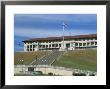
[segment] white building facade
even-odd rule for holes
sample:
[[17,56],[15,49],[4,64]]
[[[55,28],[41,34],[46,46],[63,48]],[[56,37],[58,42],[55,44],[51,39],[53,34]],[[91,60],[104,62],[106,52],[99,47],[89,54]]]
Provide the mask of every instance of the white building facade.
[[63,41],[63,37],[55,37],[39,38],[31,39],[23,41],[24,43],[24,51],[26,52],[31,51],[46,50],[57,50],[62,51],[69,50],[82,49],[93,48],[97,48],[97,35],[95,34],[86,34],[88,35],[84,35],[68,36],[64,36],[64,40]]

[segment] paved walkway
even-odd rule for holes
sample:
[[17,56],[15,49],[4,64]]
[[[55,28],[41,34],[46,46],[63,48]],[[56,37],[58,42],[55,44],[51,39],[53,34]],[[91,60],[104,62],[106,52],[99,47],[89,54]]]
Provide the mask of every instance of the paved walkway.
[[52,51],[51,53],[45,56],[44,56],[41,58],[37,60],[35,60],[30,64],[33,65],[51,65],[65,52],[63,51]]

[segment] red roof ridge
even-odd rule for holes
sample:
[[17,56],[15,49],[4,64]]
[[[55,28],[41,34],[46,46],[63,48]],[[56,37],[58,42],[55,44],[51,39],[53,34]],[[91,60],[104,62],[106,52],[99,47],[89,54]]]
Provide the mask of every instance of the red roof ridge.
[[[63,36],[59,36],[61,37],[52,37],[40,38],[34,38],[27,40],[26,40],[22,42],[35,41],[39,41],[43,40],[43,41],[56,40],[62,40],[62,38]],[[92,37],[97,37],[97,34],[83,34],[85,35],[80,35],[68,36],[64,36],[64,38],[67,39],[72,39],[83,38],[87,37],[85,38]]]

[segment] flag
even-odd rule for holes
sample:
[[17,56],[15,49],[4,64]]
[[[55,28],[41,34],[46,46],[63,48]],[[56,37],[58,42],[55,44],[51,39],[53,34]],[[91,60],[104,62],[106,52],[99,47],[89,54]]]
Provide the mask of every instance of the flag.
[[68,25],[67,24],[63,22],[62,26],[66,27],[67,29]]
[[[69,26],[64,22],[63,21],[62,26],[64,26],[64,27],[69,29]],[[71,32],[69,32],[70,37],[71,36]]]

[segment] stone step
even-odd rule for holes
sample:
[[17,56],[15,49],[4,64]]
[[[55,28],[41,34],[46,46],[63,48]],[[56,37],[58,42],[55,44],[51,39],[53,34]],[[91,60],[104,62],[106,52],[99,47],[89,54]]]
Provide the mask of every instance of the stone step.
[[64,52],[65,51],[52,51],[52,53],[48,55],[45,56],[39,60],[39,59],[32,63],[32,65],[50,65],[58,59],[60,55],[61,56]]

